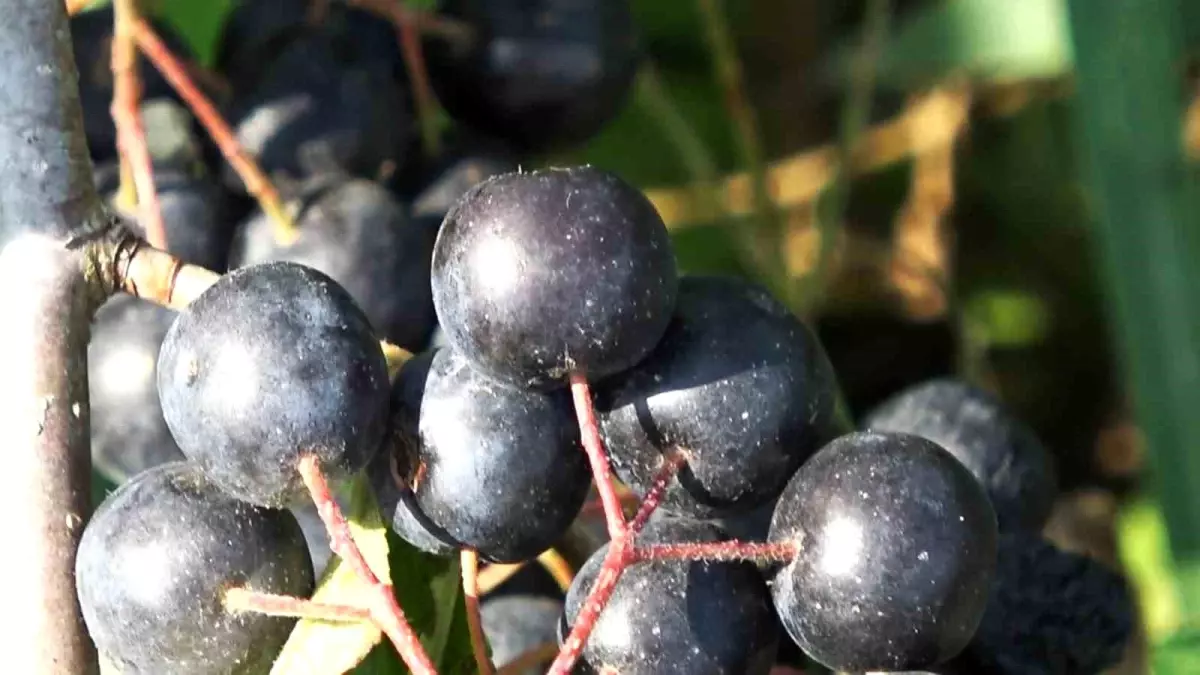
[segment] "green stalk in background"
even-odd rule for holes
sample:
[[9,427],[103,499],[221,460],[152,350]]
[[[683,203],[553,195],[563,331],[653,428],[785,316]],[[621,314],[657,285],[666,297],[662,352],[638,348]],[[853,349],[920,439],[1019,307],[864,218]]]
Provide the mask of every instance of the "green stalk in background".
[[1182,19],[1179,0],[1068,0],[1076,60],[1081,138],[1089,164],[1090,196],[1094,210],[1094,238],[1100,258],[1114,331],[1122,352],[1169,532],[1185,613],[1200,613],[1200,196],[1196,168],[1185,161],[1181,127],[1184,89]]

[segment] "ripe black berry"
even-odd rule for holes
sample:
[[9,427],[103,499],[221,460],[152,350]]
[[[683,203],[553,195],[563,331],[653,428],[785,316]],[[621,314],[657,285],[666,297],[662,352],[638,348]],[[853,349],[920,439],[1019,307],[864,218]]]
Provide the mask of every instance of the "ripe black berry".
[[665,331],[674,307],[678,283],[672,246],[662,220],[642,193],[613,174],[587,167],[504,174],[490,179],[471,189],[447,215],[435,245],[432,276],[434,302],[439,321],[450,343],[475,365],[489,374],[519,386],[547,386],[578,372],[597,379],[632,366],[651,350]]
[[[215,182],[208,176],[168,165],[164,166],[155,164],[153,177],[166,236],[166,249],[182,260],[221,272],[226,266],[232,231],[226,224],[225,194]],[[119,167],[116,161],[98,167],[95,173],[98,190],[111,200],[116,198],[119,187]],[[129,223],[138,234],[145,236],[144,223],[131,218]]]
[[427,50],[431,82],[443,106],[457,120],[485,134],[506,140],[529,152],[585,141],[617,114],[626,98],[640,59],[629,2],[621,0],[447,0],[439,9],[444,15],[466,23],[473,31],[472,39],[465,43],[442,39],[431,40]]
[[1086,556],[1060,550],[1036,534],[1018,532],[1001,536],[995,581],[981,625],[967,648],[956,658],[937,670],[945,675],[1069,675],[1099,673],[1119,663],[1136,626],[1132,592],[1122,576]]
[[681,279],[675,316],[658,346],[634,368],[599,384],[597,402],[602,430],[618,476],[640,491],[649,489],[665,455],[680,452],[688,459],[667,491],[664,508],[700,518],[748,510],[776,497],[801,463],[840,432],[837,413],[837,381],[817,337],[785,307],[756,286],[735,279],[690,277]]
[[781,621],[793,639],[815,660],[838,671],[914,670],[928,668],[961,652],[974,633],[983,614],[995,566],[997,532],[994,512],[979,482],[951,454],[927,439],[909,435],[865,432],[843,436],[823,448],[795,474],[779,500],[769,536],[772,542],[793,542],[800,549],[794,560],[777,571],[771,589]]
[[219,39],[216,60],[218,68],[228,77],[236,92],[252,91],[257,85],[264,71],[269,68],[274,60],[294,42],[308,36],[318,34],[331,41],[345,58],[359,64],[378,66],[382,72],[402,72],[403,65],[394,27],[391,23],[375,15],[342,2],[326,3],[320,8],[317,0],[255,0],[237,3],[227,16]]
[[283,245],[276,240],[274,222],[260,210],[242,225],[234,241],[230,264],[237,267],[269,261],[284,260],[303,264],[327,274],[350,293],[382,337],[411,351],[425,347],[435,322],[429,279],[430,261],[436,232],[422,229],[410,221],[403,208],[382,186],[367,180],[331,178],[325,181],[309,183],[298,195],[297,238]]
[[174,311],[134,297],[121,295],[109,299],[96,314],[88,347],[88,379],[91,414],[91,444],[93,464],[104,475],[118,485],[144,470],[163,463],[184,459],[163,417],[157,386],[156,370],[160,345],[176,316]]
[[[615,672],[627,675],[672,673],[748,675],[767,674],[774,662],[779,632],[765,582],[753,563],[665,560],[638,563],[625,570],[582,652],[580,664],[593,672]],[[648,525],[639,538],[639,543],[654,544],[719,541],[726,538],[723,532],[711,524],[677,518],[665,518]],[[608,545],[592,555],[576,576],[567,595],[565,609],[559,631],[560,641],[566,636],[600,570]]]
[[932,440],[948,450],[971,471],[984,486],[996,512],[1000,530],[1007,531],[1022,529],[1037,531],[1045,524],[1057,495],[1057,481],[1052,459],[1032,430],[1010,414],[994,396],[965,382],[948,378],[929,381],[901,392],[867,415],[863,423],[865,428],[915,434]]
[[[281,54],[272,61],[254,90],[234,100],[227,115],[241,144],[276,182],[301,182],[335,171],[372,179],[400,163],[412,127],[406,97],[390,74],[349,59],[328,36],[312,32],[290,42]],[[243,181],[229,165],[225,165],[222,177],[226,187],[239,193],[245,190]]]
[[[507,595],[500,597],[490,597],[483,602],[481,608],[482,626],[490,647],[493,662],[498,668],[502,668],[518,657],[530,650],[555,641],[563,604],[561,600],[529,595]],[[529,669],[527,673],[538,673],[537,669]]]
[[365,466],[379,447],[385,428],[388,383],[384,356],[368,321],[346,291],[322,273],[298,264],[277,262],[242,268],[226,274],[181,312],[162,343],[158,366],[158,386],[166,420],[182,452],[232,495],[263,506],[283,506],[306,497],[305,488],[296,469],[301,456],[312,454],[331,481],[344,478]]
[[111,494],[93,516],[82,536],[76,561],[76,578],[80,604],[90,635],[100,652],[124,673],[167,673],[187,675],[266,672],[286,640],[296,620],[256,614],[226,611],[222,595],[228,588],[241,587],[255,591],[307,597],[313,590],[313,571],[301,529],[290,513],[251,506],[228,496],[190,464],[175,461],[144,472]]
[[569,396],[562,390],[546,393],[506,387],[478,373],[451,349],[443,349],[405,364],[395,384],[399,395],[393,418],[394,432],[404,439],[395,449],[411,451],[400,469],[403,480],[410,487],[418,513],[462,547],[476,549],[484,558],[505,563],[531,559],[550,547],[566,532],[581,508],[591,480]]

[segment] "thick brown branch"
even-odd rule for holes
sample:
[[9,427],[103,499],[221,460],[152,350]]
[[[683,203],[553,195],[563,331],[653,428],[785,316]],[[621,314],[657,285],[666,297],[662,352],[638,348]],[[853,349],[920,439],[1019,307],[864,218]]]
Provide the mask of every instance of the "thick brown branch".
[[91,313],[101,296],[85,276],[88,251],[74,246],[107,223],[92,183],[64,3],[41,0],[7,1],[0,34],[0,138],[0,314],[5,320],[4,352],[0,363],[0,446],[5,454],[5,489],[0,491],[0,511],[5,512],[6,578],[12,580],[5,595],[6,611],[18,619],[5,628],[3,661],[5,672],[74,675],[98,673],[98,660],[80,615],[73,572],[78,540],[89,512],[90,488],[89,421],[86,356]]

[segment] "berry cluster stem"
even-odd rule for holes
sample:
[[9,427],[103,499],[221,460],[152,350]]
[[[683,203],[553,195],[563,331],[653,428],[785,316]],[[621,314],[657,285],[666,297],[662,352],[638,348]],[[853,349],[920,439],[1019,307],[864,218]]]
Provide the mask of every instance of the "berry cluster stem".
[[661,544],[635,548],[636,561],[677,560],[705,560],[728,561],[747,560],[765,562],[788,562],[796,555],[796,547],[792,542],[764,543],[732,540],[734,541]]
[[620,501],[612,483],[612,473],[599,429],[591,396],[590,386],[584,374],[575,373],[570,376],[570,385],[581,435],[581,441],[590,463],[596,487],[604,509],[609,537],[615,541],[621,537],[625,529],[625,521]]
[[369,610],[356,606],[316,602],[306,598],[260,592],[242,588],[231,588],[224,593],[223,606],[228,610],[236,612],[251,612],[279,617],[345,622],[372,621]]
[[111,114],[115,124],[120,152],[120,183],[118,201],[122,207],[137,207],[138,218],[146,232],[147,239],[157,248],[167,248],[166,230],[158,200],[153,175],[153,162],[147,145],[140,110],[141,84],[137,66],[137,50],[134,32],[136,23],[140,20],[136,0],[114,0],[114,37],[111,48],[112,67],[114,80]]
[[[664,497],[666,489],[683,461],[682,455],[673,455],[664,463],[633,520],[622,525],[616,536],[612,537],[597,577],[558,654],[546,675],[568,675],[579,657],[602,611],[607,604],[624,570],[638,558],[634,541]],[[572,377],[572,388],[576,393],[575,401],[582,432],[586,419],[595,424],[595,416],[585,379],[580,396],[577,380]],[[611,480],[606,475],[604,483],[612,490]],[[597,472],[596,479],[599,484],[602,478]],[[578,410],[582,406],[586,406],[587,410]],[[604,469],[609,468],[605,460]],[[594,474],[596,465],[593,461]]]
[[134,35],[137,45],[181,97],[216,144],[225,158],[243,181],[249,194],[255,198],[265,214],[276,224],[276,240],[283,244],[293,241],[296,235],[296,225],[286,209],[277,189],[251,156],[242,148],[231,128],[207,96],[196,87],[185,64],[172,53],[146,21],[139,19],[134,27]]
[[370,568],[362,553],[353,539],[348,523],[341,511],[320,468],[316,457],[309,455],[300,460],[298,470],[315,503],[319,515],[331,538],[331,550],[350,566],[353,572],[374,591],[369,609],[370,615],[392,642],[405,664],[414,675],[436,675],[436,669],[410,625],[397,601],[390,583],[381,582]]
[[488,652],[487,640],[483,630],[480,608],[479,587],[479,561],[477,552],[472,549],[464,549],[460,552],[462,584],[464,595],[468,625],[473,655],[480,675],[494,675],[495,669]]

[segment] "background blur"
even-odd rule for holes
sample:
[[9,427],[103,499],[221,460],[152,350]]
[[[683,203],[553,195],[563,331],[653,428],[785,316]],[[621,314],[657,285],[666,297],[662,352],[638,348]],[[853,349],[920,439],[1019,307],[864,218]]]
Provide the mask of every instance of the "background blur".
[[[755,277],[815,323],[827,344],[853,411],[860,412],[901,387],[935,375],[955,372],[996,391],[1037,430],[1056,455],[1065,493],[1049,531],[1059,544],[1125,567],[1138,586],[1146,633],[1122,673],[1148,672],[1142,663],[1151,659],[1159,673],[1200,673],[1200,633],[1189,628],[1200,607],[1200,312],[1200,203],[1193,157],[1200,156],[1200,102],[1192,107],[1200,32],[1200,3],[1174,0],[641,0],[634,2],[648,60],[622,116],[574,154],[544,158],[547,163],[588,162],[619,172],[648,191],[674,232],[683,269]],[[187,38],[206,61],[230,0],[159,0],[146,4]]]

